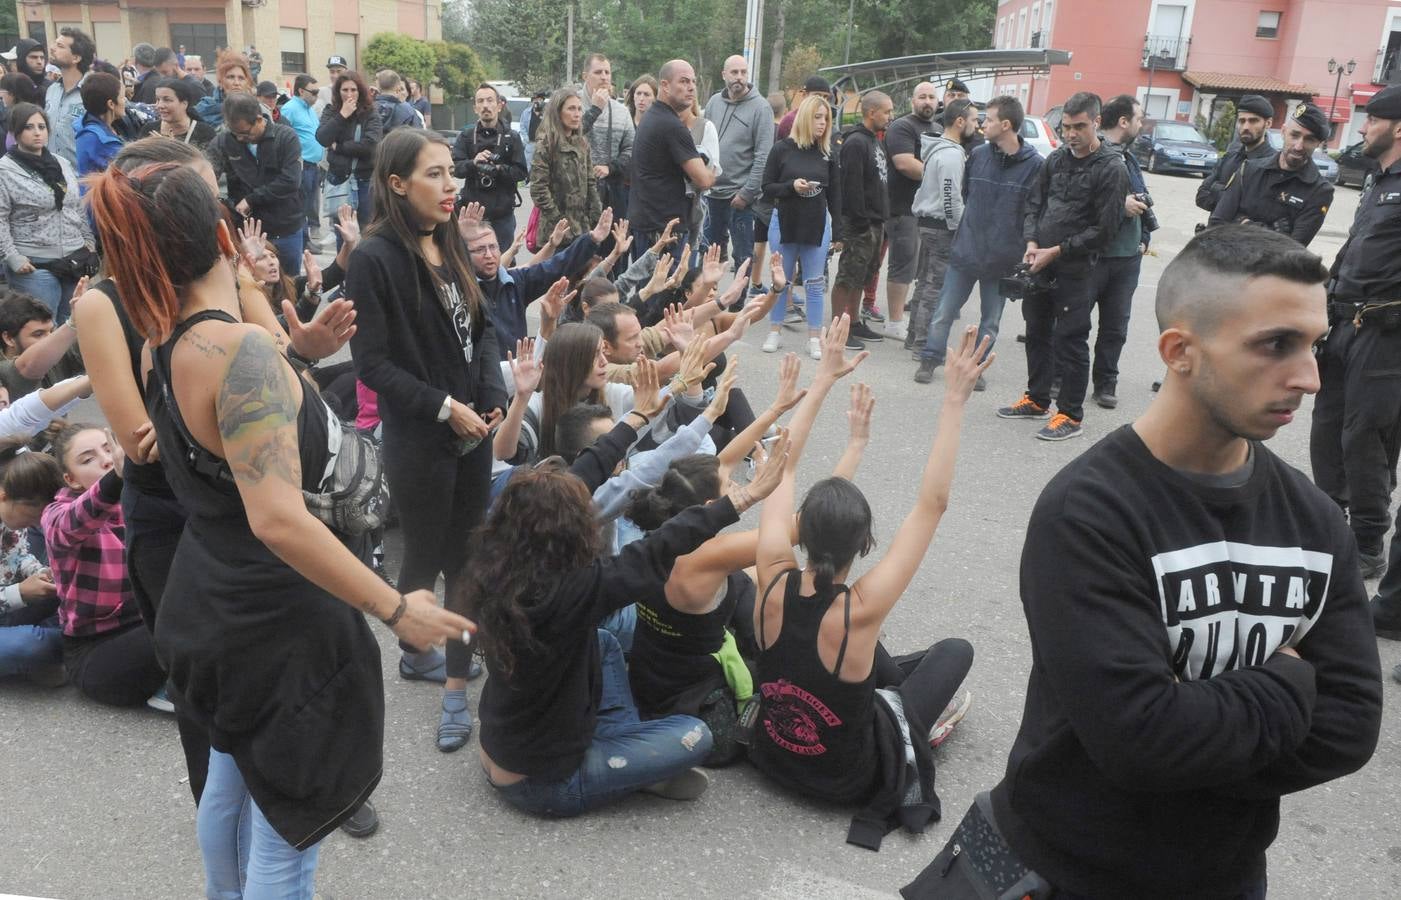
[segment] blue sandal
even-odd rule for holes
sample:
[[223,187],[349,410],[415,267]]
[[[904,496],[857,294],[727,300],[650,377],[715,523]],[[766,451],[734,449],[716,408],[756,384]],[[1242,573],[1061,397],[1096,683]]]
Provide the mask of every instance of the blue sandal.
[[473,729],[473,720],[468,707],[465,692],[452,691],[445,693],[442,704],[440,723],[437,732],[437,747],[441,752],[450,753],[459,750],[469,742]]

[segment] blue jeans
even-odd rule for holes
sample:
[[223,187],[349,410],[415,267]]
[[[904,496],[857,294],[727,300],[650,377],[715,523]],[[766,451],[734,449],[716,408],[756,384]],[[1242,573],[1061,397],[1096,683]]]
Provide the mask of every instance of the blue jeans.
[[976,279],[979,288],[981,305],[978,339],[988,335],[995,343],[1005,302],[998,288],[998,278],[975,279],[973,275],[951,263],[946,270],[933,321],[930,326],[920,358],[943,366],[953,323],[959,320],[961,310],[971,293]]
[[522,811],[539,815],[569,817],[610,804],[651,785],[668,779],[704,762],[713,745],[713,738],[707,726],[697,717],[678,715],[641,722],[630,689],[623,652],[615,636],[601,628],[596,632],[601,656],[601,697],[592,741],[577,772],[554,782],[527,778],[515,784],[496,788],[506,800]]
[[0,677],[29,675],[39,668],[62,664],[62,634],[52,603],[40,607],[28,606],[6,613],[0,613]]
[[823,327],[823,302],[825,291],[825,269],[828,248],[831,241],[831,219],[827,218],[821,243],[817,245],[780,244],[780,217],[776,214],[770,219],[769,234],[769,245],[771,250],[777,250],[782,256],[784,273],[790,285],[772,308],[770,316],[771,325],[781,325],[786,314],[792,291],[792,281],[796,267],[801,262],[807,321],[810,330],[817,331]]
[[[7,273],[9,287],[13,291],[31,295],[53,311],[55,328],[69,319],[72,292],[76,287],[77,281],[59,277],[53,273],[36,267],[32,273],[20,274],[11,271]],[[31,263],[46,262],[52,261],[31,259]]]
[[751,258],[753,251],[753,240],[755,225],[755,215],[751,205],[741,210],[732,208],[730,198],[705,197],[708,208],[705,237],[708,244],[724,246],[727,241],[733,242],[731,256],[736,272],[743,261]]
[[299,229],[292,234],[281,237],[269,237],[268,241],[273,245],[277,253],[283,272],[294,278],[300,275],[302,271],[302,257],[305,246],[305,236],[304,229]]
[[309,237],[310,231],[320,226],[320,205],[318,201],[318,192],[320,184],[320,168],[316,165],[308,164],[303,161],[303,167],[301,187],[304,200],[304,212],[306,222],[303,235]]
[[211,748],[207,781],[198,807],[197,830],[206,876],[206,897],[212,900],[275,900],[313,897],[319,844],[305,851],[298,852],[275,831],[253,801],[232,756]]
[[616,638],[621,648],[625,654],[631,654],[637,622],[637,613],[635,604],[629,604],[606,617],[599,625],[600,629],[608,631]]

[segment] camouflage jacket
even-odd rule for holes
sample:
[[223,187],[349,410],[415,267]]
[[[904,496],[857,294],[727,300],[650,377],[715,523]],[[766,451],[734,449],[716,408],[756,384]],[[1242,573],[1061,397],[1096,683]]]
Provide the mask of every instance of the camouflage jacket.
[[547,138],[537,142],[530,170],[530,192],[533,203],[540,211],[540,234],[544,239],[558,220],[565,217],[571,226],[566,241],[592,229],[601,214],[601,204],[587,144],[564,141],[553,147]]

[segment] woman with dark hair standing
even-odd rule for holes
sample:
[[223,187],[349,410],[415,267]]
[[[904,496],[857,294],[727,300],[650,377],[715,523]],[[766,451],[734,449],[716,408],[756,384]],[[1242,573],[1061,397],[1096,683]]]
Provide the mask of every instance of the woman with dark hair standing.
[[214,127],[192,116],[192,108],[200,98],[195,88],[188,82],[179,78],[164,78],[156,83],[154,91],[154,102],[157,118],[144,125],[139,133],[141,137],[159,135],[193,145],[202,150],[214,139],[217,131]]
[[539,221],[543,234],[562,218],[569,223],[566,242],[590,230],[601,214],[602,206],[591,164],[589,144],[582,132],[583,101],[574,90],[562,89],[553,94],[545,107],[545,120],[538,139],[530,170],[530,192],[533,203],[540,211]]
[[643,74],[633,81],[626,95],[625,104],[633,116],[635,126],[640,124],[643,115],[655,100],[659,89],[659,84],[656,78],[650,74]]
[[844,477],[829,477],[812,486],[797,513],[797,542],[807,555],[807,567],[799,567],[793,552],[795,465],[829,389],[864,359],[864,352],[849,362],[842,354],[851,320],[844,313],[824,333],[820,371],[796,411],[791,426],[792,450],[785,477],[761,513],[756,567],[761,594],[755,619],[760,651],[756,681],[761,705],[748,751],[759,771],[791,790],[828,801],[864,806],[847,840],[876,847],[887,829],[870,825],[889,821],[903,805],[906,747],[915,749],[924,817],[935,811],[930,746],[939,743],[967,708],[969,694],[955,697],[972,661],[972,647],[961,638],[944,639],[916,657],[897,663],[878,642],[882,624],[919,569],[948,501],[965,404],[979,375],[992,363],[988,339],[977,345],[975,328],[968,328],[957,351],[951,353],[942,413],[912,509],[897,532],[885,557],[849,587],[845,583],[855,560],[874,547],[871,510],[861,491]]
[[[346,281],[347,294],[355,298],[360,321],[352,345],[357,377],[378,396],[386,477],[400,513],[404,553],[397,583],[405,590],[433,589],[441,573],[449,609],[468,611],[467,536],[481,521],[489,497],[493,442],[486,439],[508,404],[494,328],[453,215],[456,189],[449,143],[432,131],[404,128],[393,131],[379,144],[372,188],[375,211],[372,225],[352,255]],[[465,742],[473,726],[464,691],[472,670],[471,647],[450,643],[447,657],[423,645],[401,640],[400,677],[446,683],[438,740]]]
[[127,313],[152,348],[154,371],[149,407],[170,485],[189,517],[170,572],[154,638],[179,707],[200,719],[212,741],[208,780],[199,806],[197,830],[204,860],[207,896],[312,898],[318,843],[370,795],[382,772],[383,693],[377,644],[362,613],[384,620],[400,639],[424,646],[465,637],[471,622],[439,609],[428,592],[403,595],[381,581],[308,509],[303,490],[319,491],[328,453],[328,412],[315,392],[307,390],[264,329],[242,322],[232,260],[238,254],[221,206],[200,171],[172,163],[106,172],[91,189],[93,214]]
[[[375,150],[383,136],[382,122],[364,80],[357,71],[346,71],[334,80],[331,102],[323,109],[316,135],[318,142],[327,148],[328,169],[322,199],[333,217],[340,205],[347,204],[356,210],[357,220],[362,229],[367,228],[371,218],[371,184],[375,163]],[[341,247],[342,239],[337,231],[337,247]]]
[[53,312],[56,326],[68,320],[70,300],[81,276],[64,268],[65,259],[92,248],[94,242],[87,216],[82,213],[78,177],[68,161],[48,151],[50,135],[46,113],[33,104],[19,104],[11,111],[10,132],[17,142],[0,161],[0,256],[8,268],[9,288],[35,297]]

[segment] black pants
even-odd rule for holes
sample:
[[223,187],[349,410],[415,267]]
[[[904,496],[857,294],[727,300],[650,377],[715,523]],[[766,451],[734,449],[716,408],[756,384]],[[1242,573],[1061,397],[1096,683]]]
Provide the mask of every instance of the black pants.
[[1133,298],[1140,277],[1141,256],[1135,255],[1131,257],[1102,257],[1093,270],[1091,278],[1092,302],[1099,310],[1092,370],[1092,384],[1097,389],[1116,387],[1119,373],[1118,367],[1122,349],[1126,342]]
[[1026,353],[1028,369],[1028,396],[1040,406],[1049,407],[1051,400],[1051,386],[1057,376],[1062,380],[1056,403],[1058,410],[1077,422],[1083,418],[1083,405],[1090,373],[1088,337],[1091,323],[1092,289],[1091,279],[1093,270],[1088,268],[1067,271],[1067,267],[1059,266],[1055,274],[1058,282],[1056,289],[1048,294],[1025,298],[1022,305],[1026,324]]
[[1401,329],[1386,331],[1366,321],[1359,329],[1350,320],[1336,323],[1318,355],[1320,389],[1315,400],[1310,439],[1310,460],[1315,483],[1347,511],[1360,553],[1380,554],[1390,522],[1391,474],[1396,443],[1401,427]]
[[[475,604],[463,591],[470,533],[481,523],[490,497],[491,441],[484,441],[462,458],[447,451],[436,436],[413,431],[402,432],[385,424],[383,442],[383,459],[389,487],[399,512],[404,553],[397,583],[403,593],[421,589],[434,590],[439,573],[446,579],[445,607],[470,617]],[[447,641],[447,675],[451,678],[467,678],[476,641],[470,647],[459,641]],[[401,648],[412,653],[417,649],[401,643]]]
[[[756,417],[747,398],[739,387],[731,389],[725,413],[718,418],[710,433],[717,452],[723,450],[734,437],[754,423]],[[703,383],[705,388],[714,388],[728,365],[728,361],[724,353],[720,353],[715,360],[716,367]]]
[[970,670],[974,654],[971,644],[960,638],[947,638],[936,643],[923,653],[894,658],[877,642],[874,664],[877,688],[898,688],[914,739],[928,734],[949,702],[953,699]]
[[64,663],[69,679],[83,694],[100,703],[115,706],[133,706],[141,704],[164,684],[166,677],[156,658],[151,633],[139,622],[95,637],[64,638]]

